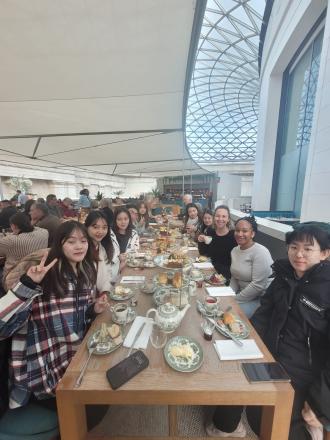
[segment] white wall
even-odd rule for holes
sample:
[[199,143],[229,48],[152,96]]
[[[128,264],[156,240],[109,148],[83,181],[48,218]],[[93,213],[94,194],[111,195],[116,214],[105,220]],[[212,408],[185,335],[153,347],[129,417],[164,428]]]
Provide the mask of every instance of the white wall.
[[[261,72],[260,100],[257,147],[252,198],[252,205],[254,210],[269,210],[271,197],[276,142],[282,83],[282,74],[302,42],[329,2],[326,0],[275,0],[267,29],[263,52]],[[319,110],[315,107],[314,119]],[[322,59],[325,52],[323,46]]]
[[325,221],[330,221],[330,131],[330,55],[329,51],[330,37],[330,12],[328,8],[322,51],[322,57],[320,67],[317,93],[314,114],[314,121],[308,157],[303,196],[301,218],[302,221],[314,220]]
[[57,171],[50,170],[44,171],[34,168],[22,167],[0,164],[0,193],[4,199],[10,198],[15,194],[15,190],[8,182],[10,177],[23,177],[32,180],[32,188],[28,191],[40,197],[45,197],[50,193],[56,194],[58,198],[70,197],[77,200],[79,193],[82,188],[88,188],[93,199],[98,191],[102,192],[107,197],[113,197],[116,190],[123,190],[123,197],[138,196],[142,193],[149,192],[156,186],[156,179],[150,178],[137,178],[114,176],[110,176],[100,173],[96,174],[85,172],[79,172],[71,170]]

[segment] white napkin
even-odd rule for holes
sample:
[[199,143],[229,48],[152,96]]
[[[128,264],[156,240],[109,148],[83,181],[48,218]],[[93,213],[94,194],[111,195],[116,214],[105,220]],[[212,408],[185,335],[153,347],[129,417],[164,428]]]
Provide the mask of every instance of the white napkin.
[[146,323],[139,337],[133,346],[137,349],[146,349],[148,344],[149,338],[151,334],[153,326],[153,319],[140,316],[137,316],[134,321],[123,343],[124,347],[130,348],[133,342],[135,336],[138,331],[143,324]]
[[197,246],[188,246],[188,251],[194,251],[198,249]]
[[263,358],[263,355],[256,343],[254,339],[241,339],[243,346],[238,345],[234,341],[230,340],[219,340],[215,341],[214,346],[220,360],[231,360],[250,359],[254,359]]
[[145,280],[145,276],[125,276],[121,279],[120,283],[143,283]]
[[193,266],[198,269],[214,269],[214,268],[211,262],[195,262],[197,263],[193,263]]
[[216,297],[221,296],[235,296],[235,292],[233,290],[230,286],[220,286],[218,287],[207,287],[206,289],[209,295],[212,296]]

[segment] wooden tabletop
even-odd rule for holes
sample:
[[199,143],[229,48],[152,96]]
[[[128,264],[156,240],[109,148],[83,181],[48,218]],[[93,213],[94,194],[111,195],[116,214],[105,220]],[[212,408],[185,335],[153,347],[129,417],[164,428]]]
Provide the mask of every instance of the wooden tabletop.
[[[287,383],[271,383],[249,384],[241,368],[241,361],[220,361],[212,343],[204,339],[200,325],[201,317],[196,307],[196,298],[203,299],[205,295],[204,287],[197,290],[197,296],[191,298],[191,306],[184,317],[179,327],[169,338],[179,335],[192,337],[203,347],[204,360],[200,369],[191,373],[177,372],[167,365],[162,349],[156,349],[149,343],[145,352],[150,362],[149,367],[125,384],[119,389],[113,392],[106,378],[106,371],[125,357],[129,349],[122,347],[107,355],[92,356],[81,386],[77,390],[74,386],[81,367],[87,356],[86,342],[89,336],[104,322],[111,323],[110,311],[97,318],[72,361],[57,389],[57,396],[62,435],[62,440],[84,439],[85,430],[81,428],[82,422],[72,429],[72,418],[76,420],[84,416],[79,405],[88,404],[124,404],[209,405],[225,404],[236,405],[258,405],[265,406],[262,428],[264,439],[283,440],[287,438],[293,395],[292,387]],[[272,357],[263,343],[238,306],[233,297],[221,297],[220,302],[222,310],[231,305],[238,316],[245,321],[250,330],[250,338],[253,338],[264,355],[259,361],[273,361]],[[154,307],[152,295],[147,295],[137,290],[137,314],[144,316],[149,308]],[[143,275],[150,279],[161,269],[149,269],[139,270],[126,268],[123,275]],[[215,330],[213,339],[226,339]],[[65,418],[71,412],[70,426],[66,423]],[[281,419],[282,429],[277,425]]]

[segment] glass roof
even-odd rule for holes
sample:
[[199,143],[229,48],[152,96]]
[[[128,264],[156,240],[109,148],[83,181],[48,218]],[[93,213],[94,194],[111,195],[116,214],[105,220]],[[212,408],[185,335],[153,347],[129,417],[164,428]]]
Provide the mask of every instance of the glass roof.
[[186,121],[186,129],[187,145],[193,159],[199,163],[243,161],[254,162],[257,127],[259,92],[258,55],[259,37],[265,5],[265,0],[208,0],[202,27],[196,59],[196,63],[191,82]]

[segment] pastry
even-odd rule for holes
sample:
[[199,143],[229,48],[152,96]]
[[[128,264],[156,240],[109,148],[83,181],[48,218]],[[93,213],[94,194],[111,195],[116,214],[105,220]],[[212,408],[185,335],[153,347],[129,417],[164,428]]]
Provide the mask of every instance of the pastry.
[[160,284],[165,285],[166,285],[168,281],[168,277],[166,272],[161,272],[158,276],[158,280]]
[[176,288],[181,288],[182,286],[182,274],[180,272],[176,272],[174,276],[172,281],[172,285]]
[[238,321],[235,322],[230,323],[229,322],[228,327],[232,333],[234,333],[239,334],[241,331],[241,327]]
[[191,359],[192,358],[194,354],[193,350],[190,345],[186,344],[182,345],[175,345],[171,347],[170,348],[169,352],[170,350],[171,355],[175,357],[179,357],[187,359]]
[[112,324],[111,326],[107,328],[107,330],[111,338],[114,339],[120,336],[120,329],[119,325],[115,324]]
[[235,322],[236,321],[234,315],[229,312],[224,312],[222,319],[224,324],[227,325],[229,325]]

